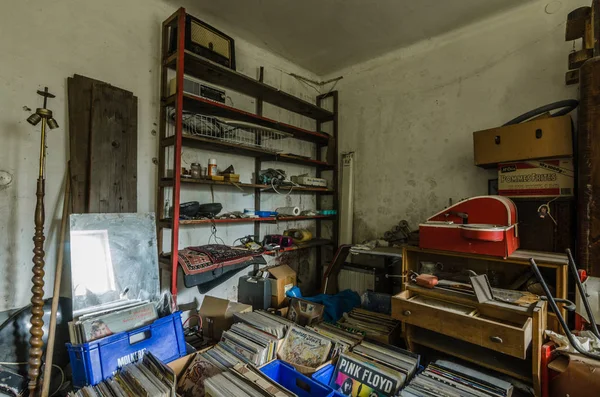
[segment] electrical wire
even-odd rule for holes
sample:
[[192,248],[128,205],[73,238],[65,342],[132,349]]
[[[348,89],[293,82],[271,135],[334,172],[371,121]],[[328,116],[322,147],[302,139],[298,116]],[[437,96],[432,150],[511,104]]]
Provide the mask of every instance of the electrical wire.
[[203,325],[203,321],[202,317],[198,314],[191,314],[185,321],[183,324],[183,327],[185,327],[187,323],[188,323],[190,319],[195,317],[196,318],[199,320],[199,328],[201,329]]
[[337,81],[336,79],[334,83],[328,92],[324,94],[323,95],[323,96],[327,96],[328,95],[333,91],[339,81],[339,78]]
[[[280,195],[284,195],[283,193],[279,192],[275,186],[275,178],[271,178],[271,187],[276,193]],[[291,187],[290,185],[290,189],[285,195],[285,196],[289,196],[291,194],[294,187],[293,184]]]
[[215,218],[211,218],[211,233],[208,239],[208,244],[212,244],[212,240],[214,239],[214,244],[217,244],[226,245],[224,241],[217,235],[217,230],[216,223],[214,219]]
[[[290,184],[292,185],[287,193],[285,193],[285,197],[290,196],[295,186],[296,187],[301,187],[300,185],[290,180]],[[280,195],[284,195],[282,192],[278,191],[274,184],[275,178],[271,178],[271,187],[276,193]],[[277,173],[280,174],[284,179],[286,178],[286,174],[276,169],[272,169]]]
[[326,81],[319,82],[294,73],[287,73],[291,76],[297,79],[297,80],[314,89],[320,94],[321,94],[321,90],[315,86],[321,87],[325,85],[330,83],[334,83],[330,90],[326,93],[322,95],[326,96],[331,93],[337,84],[344,76],[340,76]]
[[[52,367],[56,368],[60,371],[61,375],[61,382],[57,389],[52,393],[51,392],[50,397],[54,396],[57,392],[61,390],[62,387],[65,382],[66,378],[65,374],[62,368],[56,364],[52,364]],[[28,362],[0,362],[0,365],[28,365]]]
[[306,81],[299,76],[292,74],[290,74],[291,76],[296,78],[299,81],[305,85],[311,88],[312,88],[319,94],[321,93],[319,89],[310,83]]

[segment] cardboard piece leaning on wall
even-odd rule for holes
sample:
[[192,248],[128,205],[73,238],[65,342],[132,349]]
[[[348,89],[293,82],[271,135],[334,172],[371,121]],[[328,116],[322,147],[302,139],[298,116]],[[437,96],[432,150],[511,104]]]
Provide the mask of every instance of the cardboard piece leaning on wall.
[[219,341],[223,332],[224,331],[229,329],[233,323],[233,314],[235,313],[252,312],[252,306],[210,296],[205,296],[199,311],[199,315],[202,317],[203,323],[203,333],[206,337],[210,337],[212,334],[213,341]]
[[271,289],[272,293],[271,302],[271,306],[276,309],[288,306],[289,300],[286,296],[286,292],[295,286],[296,286],[297,280],[296,272],[286,264],[264,269],[261,269],[270,273],[269,279],[271,280]]

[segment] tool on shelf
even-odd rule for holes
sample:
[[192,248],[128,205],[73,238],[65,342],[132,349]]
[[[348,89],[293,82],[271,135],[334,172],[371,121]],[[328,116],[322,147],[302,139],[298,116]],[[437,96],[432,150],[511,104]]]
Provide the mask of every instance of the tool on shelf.
[[242,244],[247,248],[252,251],[258,251],[262,249],[261,245],[255,241],[255,236],[249,235],[239,239]]
[[263,240],[263,246],[278,246],[282,248],[292,247],[294,243],[291,237],[281,235],[277,235],[273,234],[274,235],[266,235]]
[[296,244],[301,243],[303,243],[311,240],[313,236],[311,232],[309,230],[305,229],[289,229],[284,231],[283,235],[291,237]]

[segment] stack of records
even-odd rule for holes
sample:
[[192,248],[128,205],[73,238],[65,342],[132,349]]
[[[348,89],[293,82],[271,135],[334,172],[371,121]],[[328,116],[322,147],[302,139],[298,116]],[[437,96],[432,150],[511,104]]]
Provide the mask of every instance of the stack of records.
[[106,380],[94,386],[87,386],[75,392],[70,392],[69,397],[102,397],[106,396],[127,397],[176,397],[175,384],[176,386],[176,378],[174,372],[149,352],[147,352],[141,361],[124,366],[114,377]]
[[279,344],[279,339],[275,336],[271,334],[253,327],[245,323],[236,323],[227,331],[223,332],[219,345],[223,345],[227,346],[233,350],[234,355],[240,357],[242,361],[253,365],[260,366],[270,361],[275,358]]
[[359,332],[371,339],[380,339],[385,338],[394,332],[401,323],[388,315],[374,312],[358,308],[354,308],[351,312],[343,314],[343,317],[337,322],[341,327],[352,332]]
[[306,372],[318,368],[332,358],[334,343],[331,339],[303,327],[295,325],[290,327],[278,353],[278,358],[291,364],[301,372]]
[[264,311],[257,311],[253,312],[234,313],[234,321],[247,323],[248,325],[272,335],[280,339],[284,337],[290,325],[293,325],[293,323],[279,316],[274,315]]
[[251,397],[268,397],[272,396],[279,397],[295,397],[296,395],[288,391],[271,380],[256,369],[246,365],[239,365],[228,371],[224,372],[208,378],[205,382],[206,393],[212,397],[250,396]]
[[217,344],[212,348],[205,352],[205,356],[209,358],[209,361],[219,368],[219,369],[224,370],[231,368],[243,361],[235,354],[233,354],[231,349],[229,349],[227,345]]
[[[386,365],[353,353],[344,353],[339,358],[331,379],[330,385],[333,389],[346,396],[352,396],[387,397],[394,396],[406,382],[407,377],[406,373],[390,364]],[[386,359],[391,361],[393,357],[384,355]]]
[[[224,371],[228,368],[220,360],[215,357],[214,348],[205,352],[196,354],[193,359],[184,372],[180,377],[177,387],[177,393],[182,397],[193,397],[197,396],[202,397],[205,395],[205,388],[204,383],[209,377],[214,376]],[[215,354],[220,355],[221,351]],[[213,352],[213,354],[208,353]]]
[[417,375],[401,393],[403,397],[469,396],[484,397],[488,396],[499,397],[510,397],[513,391],[513,387],[511,383],[505,381],[462,365],[443,360],[439,360],[434,363],[429,365],[421,374]]
[[340,354],[349,351],[363,340],[363,336],[360,334],[353,333],[324,322],[311,326],[305,327],[321,335],[330,339],[334,344],[334,349],[331,355],[333,359]]
[[82,315],[75,321],[69,322],[69,330],[70,340],[73,345],[77,345],[99,339],[117,333],[132,330],[151,323],[158,318],[157,311],[154,303],[146,301],[139,301],[123,306],[98,312]]
[[272,381],[253,366],[237,362],[232,365],[226,363],[228,354],[223,352],[217,345],[215,348],[196,354],[180,378],[177,389],[178,395],[182,397],[227,396],[235,395],[291,397],[295,395],[290,393]]
[[380,343],[373,341],[363,341],[352,350],[352,352],[365,358],[384,365],[401,372],[406,375],[406,379],[411,379],[415,374],[419,366],[420,356],[407,350],[394,346]]

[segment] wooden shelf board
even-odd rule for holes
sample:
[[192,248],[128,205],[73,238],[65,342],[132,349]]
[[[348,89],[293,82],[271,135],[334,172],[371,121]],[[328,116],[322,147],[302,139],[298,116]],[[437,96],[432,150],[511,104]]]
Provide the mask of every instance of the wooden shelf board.
[[[284,248],[280,250],[276,251],[266,251],[261,254],[265,255],[274,255],[285,252],[289,252],[303,249],[307,249],[329,245],[333,244],[332,240],[324,239],[314,239],[310,241],[305,243],[300,243],[291,247]],[[166,271],[171,271],[171,262],[170,253],[163,253],[159,258],[159,268]]]
[[[179,220],[179,226],[190,225],[205,225],[215,223],[245,223],[262,222],[275,223],[281,221],[291,221],[314,220],[323,220],[334,219],[335,216],[318,215],[314,216],[284,216],[276,217],[254,218],[219,219],[212,220],[208,219],[186,220]],[[169,219],[161,219],[158,223],[159,227],[168,228],[172,227],[172,221]]]
[[[316,105],[243,74],[218,64],[186,50],[184,56],[184,73],[193,77],[201,79],[209,83],[215,84],[241,93],[313,119],[320,121],[326,121],[333,120],[333,113]],[[163,59],[163,65],[170,68],[175,68],[176,64],[176,57],[169,55]]]
[[412,343],[445,353],[459,358],[516,378],[524,381],[531,382],[531,360],[522,360],[488,349],[456,339],[448,337],[426,329],[416,327],[410,339]]
[[423,249],[418,247],[406,246],[407,250],[415,252],[419,252],[443,255],[447,256],[460,257],[490,261],[505,262],[526,266],[531,266],[528,258],[533,257],[539,267],[547,267],[554,268],[568,266],[568,262],[566,254],[540,252],[536,251],[521,250],[517,250],[506,259],[500,257],[476,254],[428,249]]
[[[184,110],[211,116],[222,117],[251,123],[283,132],[291,134],[293,138],[319,144],[325,146],[328,144],[330,136],[323,132],[310,131],[305,129],[247,112],[221,103],[192,95],[184,93]],[[175,102],[175,95],[171,95],[162,102],[167,106],[173,106]]]
[[298,243],[291,247],[288,247],[277,250],[271,251],[266,251],[262,254],[267,255],[275,255],[284,252],[288,252],[298,250],[311,248],[324,246],[333,244],[332,240],[324,239],[314,239],[304,243]]
[[[263,149],[239,145],[197,136],[187,135],[182,135],[182,145],[185,147],[190,147],[240,155],[245,156],[250,156],[262,159],[264,161],[276,161],[303,165],[308,166],[316,167],[320,169],[333,169],[334,166],[323,161],[314,160],[287,154],[277,154]],[[162,139],[161,143],[162,147],[170,146],[174,145],[175,140],[173,136]]]
[[401,258],[403,253],[403,247],[377,247],[370,250],[365,250],[354,247],[350,248],[350,253],[354,254],[358,254],[380,256],[393,257],[397,257]]
[[[242,188],[250,188],[269,189],[262,192],[268,193],[273,192],[270,185],[247,183],[234,183],[226,181],[214,181],[206,179],[196,179],[181,177],[181,184],[198,185],[213,185],[233,187],[235,188],[238,186]],[[333,194],[334,190],[316,187],[293,187],[293,192],[312,192],[326,194]],[[160,186],[174,186],[173,178],[162,178],[160,182]],[[280,190],[287,193],[290,187],[281,187]]]

